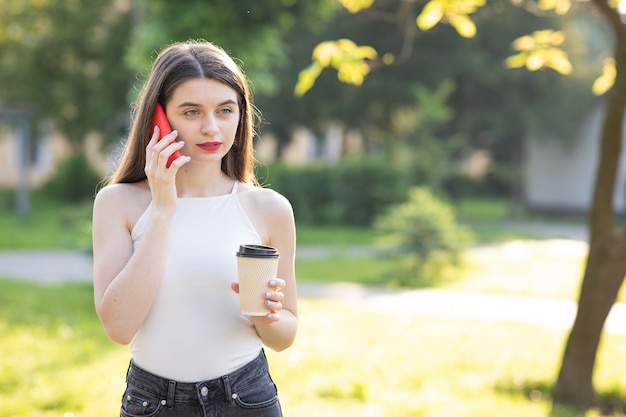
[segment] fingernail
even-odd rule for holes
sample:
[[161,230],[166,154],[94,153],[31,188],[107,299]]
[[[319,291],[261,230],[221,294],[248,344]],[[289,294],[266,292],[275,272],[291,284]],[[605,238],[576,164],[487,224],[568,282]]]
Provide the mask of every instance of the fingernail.
[[178,131],[177,130],[173,130],[171,133],[174,135],[178,135]]
[[276,286],[276,281],[274,280],[270,280],[269,285],[272,287]]
[[265,297],[268,299],[270,299],[272,295],[272,293],[269,293],[269,292],[265,294]]
[[273,319],[274,318],[274,314],[270,313],[266,316],[270,319]]

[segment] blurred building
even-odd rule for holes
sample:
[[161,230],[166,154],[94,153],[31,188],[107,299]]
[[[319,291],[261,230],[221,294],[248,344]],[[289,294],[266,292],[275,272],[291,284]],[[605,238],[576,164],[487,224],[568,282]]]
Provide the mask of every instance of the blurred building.
[[[604,109],[600,105],[582,124],[577,136],[568,141],[550,140],[531,140],[526,143],[524,174],[525,202],[528,209],[534,212],[557,214],[582,214],[587,212],[592,200],[596,171],[599,158],[599,140],[604,114]],[[624,212],[626,208],[626,155],[623,151],[616,180],[613,205],[617,211]]]
[[[21,130],[10,125],[0,125],[0,188],[15,188],[23,180],[22,175],[27,174],[28,182],[31,187],[36,188],[42,185],[54,175],[56,167],[71,154],[72,150],[66,138],[56,132],[37,138],[26,138]],[[96,133],[87,137],[85,144],[86,153],[89,160],[96,170],[104,175],[108,169],[107,157],[100,152],[100,138]]]
[[[598,139],[600,133],[604,108],[598,107],[582,124],[577,136],[569,140],[557,140],[535,139],[527,141],[524,152],[524,166],[523,181],[525,206],[532,212],[555,214],[585,214],[591,202],[599,154]],[[25,149],[23,132],[14,124],[6,121],[0,124],[0,188],[15,188],[24,181],[25,174],[32,188],[41,186],[54,175],[56,167],[72,152],[67,140],[61,135],[53,133],[39,138],[31,138]],[[306,129],[297,129],[291,141],[282,151],[281,160],[292,165],[300,165],[322,160],[331,163],[337,163],[347,155],[363,153],[362,138],[354,132],[345,130],[339,125],[331,125],[323,137],[317,137]],[[104,176],[112,171],[115,161],[115,155],[119,153],[119,148],[110,155],[104,155],[101,151],[101,138],[95,133],[86,139],[85,148],[88,158],[96,170]],[[616,184],[613,206],[620,212],[626,211],[626,153],[623,151]],[[256,156],[263,162],[271,164],[277,157],[277,142],[271,135],[266,135],[257,142]],[[489,165],[489,156],[476,151],[465,162],[463,168],[467,175],[484,173]],[[28,148],[28,156],[24,157],[24,150]]]

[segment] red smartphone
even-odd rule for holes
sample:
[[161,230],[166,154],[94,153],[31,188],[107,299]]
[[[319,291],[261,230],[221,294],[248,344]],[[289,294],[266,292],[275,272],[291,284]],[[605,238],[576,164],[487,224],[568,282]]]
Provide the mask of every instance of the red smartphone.
[[[159,141],[166,135],[172,132],[172,130],[170,126],[164,110],[161,104],[157,103],[153,114],[152,127],[152,131],[154,131],[154,127],[157,126],[159,127]],[[177,150],[169,157],[165,167],[169,168],[172,162],[176,159],[181,156],[180,152]]]

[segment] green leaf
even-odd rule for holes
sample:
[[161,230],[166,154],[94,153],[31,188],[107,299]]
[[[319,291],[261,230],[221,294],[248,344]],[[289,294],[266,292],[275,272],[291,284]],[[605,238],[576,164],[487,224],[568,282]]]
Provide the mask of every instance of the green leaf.
[[592,88],[593,93],[599,96],[605,93],[610,90],[613,86],[615,81],[616,73],[615,61],[614,58],[605,59],[604,64],[602,69],[602,73],[594,82]]
[[549,67],[564,75],[567,75],[571,73],[573,69],[572,65],[566,53],[558,48],[553,48],[547,51],[548,57],[546,64]]
[[357,13],[362,10],[368,8],[373,4],[374,0],[338,0],[346,9],[352,13]]
[[450,17],[450,23],[457,31],[460,35],[466,38],[471,38],[475,36],[476,32],[476,27],[474,23],[467,15],[463,14],[458,14]]
[[526,62],[527,56],[528,55],[526,52],[522,52],[515,55],[511,56],[506,59],[505,64],[507,68],[520,68],[524,66]]
[[421,30],[426,31],[430,29],[440,22],[444,15],[444,5],[438,0],[431,0],[424,8],[418,17],[416,21],[417,25]]
[[317,61],[301,71],[298,76],[298,80],[294,90],[294,94],[298,97],[302,97],[306,92],[312,88],[316,80],[324,67]]

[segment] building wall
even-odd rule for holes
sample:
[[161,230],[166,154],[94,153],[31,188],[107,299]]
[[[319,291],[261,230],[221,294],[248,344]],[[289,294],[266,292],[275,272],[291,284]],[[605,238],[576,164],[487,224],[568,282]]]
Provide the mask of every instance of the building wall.
[[[35,150],[35,154],[28,169],[28,182],[31,187],[36,188],[44,184],[54,175],[56,166],[71,154],[72,150],[65,138],[58,134],[53,134],[40,139]],[[21,182],[22,139],[18,131],[4,128],[0,132],[0,188],[14,188]],[[85,144],[85,150],[88,158],[94,168],[104,176],[110,169],[108,159],[100,150],[101,138],[94,134],[87,137]]]
[[[530,210],[539,211],[586,213],[591,203],[599,154],[599,139],[603,115],[603,109],[598,107],[583,124],[578,134],[570,141],[544,140],[532,140],[527,143],[525,151],[525,163],[524,182],[526,202]],[[626,178],[626,159],[623,151],[622,154],[615,188],[614,205],[615,209],[621,212],[625,210]]]

